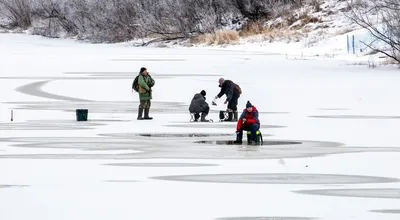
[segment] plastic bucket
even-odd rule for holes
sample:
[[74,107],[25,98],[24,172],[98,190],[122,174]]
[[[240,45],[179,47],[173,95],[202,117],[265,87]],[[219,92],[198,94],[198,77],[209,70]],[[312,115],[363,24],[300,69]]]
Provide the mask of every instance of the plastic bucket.
[[79,121],[87,121],[88,119],[88,109],[76,109],[76,120]]

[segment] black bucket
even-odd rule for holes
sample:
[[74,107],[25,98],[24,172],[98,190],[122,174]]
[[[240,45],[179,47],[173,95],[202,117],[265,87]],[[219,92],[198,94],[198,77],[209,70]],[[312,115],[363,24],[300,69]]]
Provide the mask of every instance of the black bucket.
[[76,109],[76,117],[77,121],[87,121],[88,117],[88,110],[86,109]]

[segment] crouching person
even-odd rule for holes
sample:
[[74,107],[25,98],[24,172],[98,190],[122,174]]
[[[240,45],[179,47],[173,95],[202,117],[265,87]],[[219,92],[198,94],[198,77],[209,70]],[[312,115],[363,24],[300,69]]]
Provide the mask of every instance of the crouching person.
[[236,144],[241,144],[242,142],[243,134],[243,130],[250,131],[251,131],[251,140],[249,140],[252,145],[256,144],[256,140],[257,136],[256,132],[259,130],[260,126],[260,122],[258,118],[258,111],[255,106],[254,106],[248,101],[246,105],[246,109],[244,109],[237,123],[237,128],[236,132],[237,136],[236,141],[233,142]]
[[206,117],[208,114],[210,109],[208,103],[204,100],[206,100],[205,95],[206,97],[206,93],[203,89],[200,93],[195,94],[191,101],[191,103],[189,107],[189,112],[193,114],[194,114],[195,119],[196,123],[201,116],[200,122],[208,122],[210,121],[206,119]]

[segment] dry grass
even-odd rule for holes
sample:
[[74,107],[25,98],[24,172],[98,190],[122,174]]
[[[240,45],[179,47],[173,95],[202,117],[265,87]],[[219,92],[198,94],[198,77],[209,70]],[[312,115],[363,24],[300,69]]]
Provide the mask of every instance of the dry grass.
[[269,42],[280,41],[294,41],[298,42],[303,38],[305,34],[303,31],[286,29],[282,28],[273,28],[263,27],[256,25],[249,25],[244,29],[239,32],[232,30],[221,30],[211,33],[203,34],[191,39],[189,43],[194,44],[220,45],[232,44],[237,43],[241,37],[246,38],[251,41],[265,41]]
[[[291,28],[299,30],[303,28],[307,25],[313,23],[320,23],[323,21],[320,18],[311,16],[307,14],[303,14],[300,18],[298,18],[295,22],[291,24]],[[293,21],[289,21],[287,22],[291,22]]]
[[231,44],[235,43],[239,41],[239,34],[237,31],[233,30],[219,30],[214,33],[208,33],[200,35],[192,39],[191,38],[191,43],[197,44],[200,43],[205,43],[208,45],[218,44],[217,45]]
[[306,16],[302,18],[301,17],[301,22],[302,26],[304,26],[310,23],[315,23],[322,22],[320,18],[307,15],[308,16]]
[[242,28],[239,34],[243,37],[257,35],[264,33],[268,28],[264,26],[264,24],[260,22],[248,22],[250,23],[246,23]]
[[289,15],[280,23],[268,26],[263,22],[249,22],[244,25],[240,31],[226,30],[221,30],[214,33],[209,33],[198,36],[189,41],[193,44],[199,44],[204,43],[208,45],[220,45],[236,43],[242,38],[246,38],[251,41],[265,41],[269,42],[280,41],[286,41],[290,42],[292,41],[299,42],[310,32],[318,28],[307,24],[316,23],[320,23],[322,22],[321,18],[316,17],[309,15],[307,11],[304,11],[298,15]]
[[295,30],[290,30],[286,28],[283,26],[279,28],[275,26],[269,27],[263,25],[262,23],[258,22],[251,22],[247,24],[246,24],[239,33],[241,37],[260,36],[262,40],[272,42],[276,40],[291,40],[298,41],[301,39],[302,35],[303,34],[299,31]]

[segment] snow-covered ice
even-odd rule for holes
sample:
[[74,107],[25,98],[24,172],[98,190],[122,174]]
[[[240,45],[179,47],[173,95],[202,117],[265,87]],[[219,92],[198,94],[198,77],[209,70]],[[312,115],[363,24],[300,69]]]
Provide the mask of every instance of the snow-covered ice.
[[[279,46],[211,48],[132,48],[124,44],[88,44],[67,40],[53,39],[15,34],[0,34],[0,95],[0,220],[52,219],[85,220],[165,219],[184,220],[240,219],[245,220],[276,219],[293,220],[304,219],[347,220],[398,219],[400,192],[400,140],[397,135],[400,128],[400,105],[398,101],[400,78],[397,68],[389,67],[368,68],[364,65],[353,65],[362,58],[347,54],[342,36],[333,38],[314,48],[278,50]],[[240,109],[249,100],[259,109],[265,145],[244,147],[223,144],[225,140],[233,140],[236,123],[218,123],[218,111],[224,109],[223,100],[218,100],[218,106],[211,106],[210,117],[214,123],[189,123],[190,116],[187,109],[193,94],[205,89],[209,103],[219,91],[217,80],[221,77],[231,79],[241,86],[243,93],[239,101]],[[156,81],[152,103],[152,121],[136,121],[138,95],[130,89],[132,82],[141,66],[146,66]],[[79,108],[88,108],[90,121],[77,123],[74,111]],[[334,56],[311,56],[319,53],[325,49],[331,54],[330,47],[340,52]],[[288,59],[289,54],[310,54],[306,59]],[[12,109],[15,120],[10,121]]]

